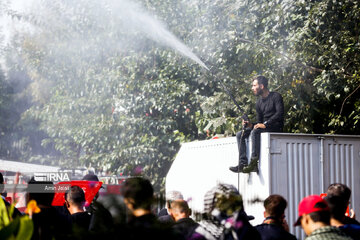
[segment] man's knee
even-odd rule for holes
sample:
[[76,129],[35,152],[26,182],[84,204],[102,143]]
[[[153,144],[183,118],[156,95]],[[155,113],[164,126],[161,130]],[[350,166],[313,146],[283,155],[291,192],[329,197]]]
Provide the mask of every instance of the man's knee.
[[236,136],[239,140],[243,134],[243,131],[245,130],[242,130],[238,132],[237,131]]
[[254,128],[251,132],[251,134],[259,134],[264,131],[263,129],[259,128],[255,129]]

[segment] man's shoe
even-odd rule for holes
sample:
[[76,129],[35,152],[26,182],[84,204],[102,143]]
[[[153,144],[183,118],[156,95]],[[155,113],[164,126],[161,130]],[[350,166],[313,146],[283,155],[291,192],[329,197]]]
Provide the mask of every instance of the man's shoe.
[[242,172],[244,173],[257,172],[258,172],[258,163],[259,159],[256,157],[254,158],[252,158],[250,163],[247,167],[243,168]]
[[229,167],[229,169],[233,172],[237,173],[242,172],[245,167],[248,167],[246,165],[240,164],[237,166]]

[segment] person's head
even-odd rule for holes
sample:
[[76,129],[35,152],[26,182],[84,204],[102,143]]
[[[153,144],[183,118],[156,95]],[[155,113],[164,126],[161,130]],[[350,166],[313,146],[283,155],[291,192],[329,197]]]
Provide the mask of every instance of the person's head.
[[331,218],[338,220],[340,222],[344,223],[345,215],[347,209],[348,203],[348,201],[342,197],[341,196],[331,195],[327,195],[324,199],[328,204],[330,210],[331,216]]
[[265,213],[264,212],[265,217],[272,217],[281,221],[282,221],[284,217],[285,217],[284,212],[287,206],[287,202],[282,196],[274,194],[275,195],[270,195],[269,197],[265,199],[264,203]]
[[134,212],[134,210],[141,209],[149,211],[151,210],[151,206],[153,202],[154,198],[154,193],[153,188],[149,180],[143,178],[137,177],[133,178],[130,178],[126,180],[124,185],[122,189],[122,193],[124,198],[125,205],[126,204],[130,211]]
[[204,212],[207,216],[211,216],[217,218],[226,218],[231,216],[237,212],[243,211],[243,204],[242,197],[235,187],[232,185],[220,183],[207,192],[204,197]]
[[343,198],[345,202],[350,200],[351,192],[350,188],[345,185],[345,184],[338,183],[334,183],[330,185],[329,186],[326,193],[327,193],[327,195],[337,196]]
[[91,181],[95,181],[99,182],[99,180],[97,176],[95,174],[89,173],[90,174],[86,174],[82,179],[82,180]]
[[83,211],[83,207],[85,203],[85,194],[82,188],[78,186],[71,186],[69,190],[66,192],[65,193],[65,204],[66,206],[69,210],[72,215],[74,212]]
[[297,226],[301,225],[307,235],[311,234],[315,230],[321,227],[330,225],[330,211],[326,201],[317,195],[311,195],[304,198],[299,204],[298,209],[298,213],[299,217],[294,225]]
[[183,200],[183,194],[182,196],[181,192],[177,191],[170,191],[166,193],[166,208],[169,209],[171,208],[171,205],[172,201],[179,200]]
[[268,79],[265,77],[260,75],[254,78],[252,84],[252,90],[254,94],[254,95],[258,96],[263,94],[265,90],[266,91],[267,91],[268,83]]
[[187,202],[184,200],[175,200],[171,202],[170,210],[170,214],[175,221],[177,221],[180,219],[187,218],[191,215],[191,211],[189,207]]
[[33,176],[29,181],[28,184],[27,191],[27,195],[26,199],[28,203],[31,199],[36,201],[38,205],[40,205],[48,207],[52,205],[52,202],[55,195],[55,187],[52,181],[36,181]]
[[334,184],[330,184],[328,188],[326,193],[327,195],[325,198],[329,206],[331,214],[331,217],[341,222],[344,220],[346,210],[350,200],[351,194],[351,189],[347,186],[345,184],[339,183],[332,183]]
[[[88,173],[90,174],[87,174],[81,179],[85,181],[90,181],[99,182],[99,178],[97,177],[98,176],[92,173]],[[92,201],[93,201],[93,202],[97,200],[99,196],[99,190],[94,197]]]

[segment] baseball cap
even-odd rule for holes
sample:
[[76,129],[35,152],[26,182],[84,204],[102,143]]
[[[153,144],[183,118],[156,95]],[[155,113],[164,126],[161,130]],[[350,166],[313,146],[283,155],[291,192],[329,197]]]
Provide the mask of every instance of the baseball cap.
[[[329,211],[329,208],[325,200],[318,195],[311,195],[302,199],[298,207],[298,218],[294,225],[294,226],[298,226],[301,225],[301,218],[303,214],[309,214],[313,212],[328,211]],[[322,204],[327,207],[315,207],[318,203],[322,203]]]

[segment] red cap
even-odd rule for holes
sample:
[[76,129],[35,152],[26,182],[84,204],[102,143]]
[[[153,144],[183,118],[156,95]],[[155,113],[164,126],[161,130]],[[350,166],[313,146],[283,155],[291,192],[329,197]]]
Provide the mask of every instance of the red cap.
[[[326,201],[318,195],[311,195],[302,199],[298,207],[298,218],[294,225],[294,226],[298,226],[301,225],[301,218],[303,214],[309,214],[313,212],[328,211],[329,211],[329,208]],[[318,203],[323,203],[325,207],[316,207],[314,206]]]

